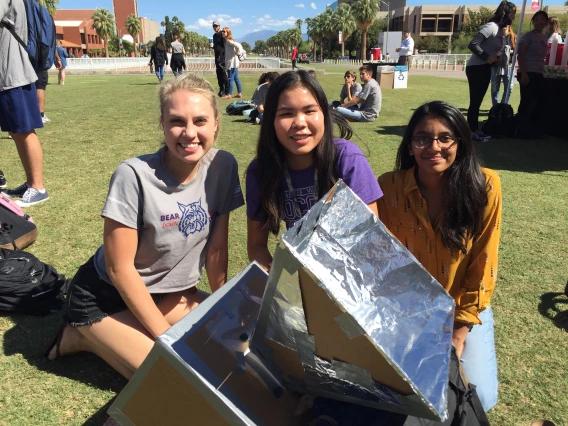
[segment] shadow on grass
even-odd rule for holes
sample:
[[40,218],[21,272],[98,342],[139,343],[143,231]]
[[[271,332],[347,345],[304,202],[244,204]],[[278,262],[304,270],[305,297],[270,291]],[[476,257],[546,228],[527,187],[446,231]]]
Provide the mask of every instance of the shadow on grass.
[[116,398],[116,397],[109,401],[88,419],[83,423],[83,426],[103,426],[107,420],[108,420],[109,416],[107,412],[110,407]]
[[403,126],[380,126],[378,130],[375,131],[380,135],[393,135],[403,137],[405,131],[407,126]]
[[482,159],[485,166],[492,169],[515,171],[520,171],[530,173],[538,173],[552,171],[568,171],[568,163],[565,161],[568,154],[568,142],[558,138],[550,137],[546,137],[536,140],[512,139],[493,139],[486,143],[477,143],[476,148]]
[[151,85],[155,86],[159,86],[159,83],[155,82],[148,82],[146,83],[131,83],[128,85],[142,86]]
[[[482,116],[488,116],[489,112],[489,110],[480,110],[479,114],[480,118]],[[462,113],[463,115],[467,117],[468,109],[466,108],[458,108]]]
[[538,306],[539,313],[544,317],[551,320],[555,326],[568,332],[568,295],[561,293],[546,293],[541,296],[541,301]]
[[93,354],[83,353],[62,357],[54,361],[50,361],[43,357],[43,353],[50,341],[56,333],[62,321],[61,314],[57,313],[44,317],[40,317],[21,315],[12,315],[11,319],[15,324],[12,328],[5,332],[3,338],[4,355],[8,356],[21,354],[29,364],[43,371],[78,381],[103,390],[118,392],[126,385],[127,381],[102,360]]

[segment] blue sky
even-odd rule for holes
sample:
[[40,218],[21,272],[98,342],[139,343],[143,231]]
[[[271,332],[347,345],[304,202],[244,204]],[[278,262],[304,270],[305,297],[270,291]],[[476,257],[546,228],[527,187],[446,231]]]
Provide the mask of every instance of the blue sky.
[[[322,12],[331,1],[275,0],[235,0],[219,2],[215,1],[168,1],[162,2],[154,0],[138,0],[139,16],[161,22],[166,15],[170,17],[176,16],[183,21],[187,28],[207,36],[211,35],[211,24],[214,19],[218,19],[222,24],[230,27],[237,38],[251,32],[267,29],[278,31],[292,27],[296,20],[314,16]],[[63,9],[93,9],[101,7],[107,8],[112,12],[112,0],[60,0],[59,7]],[[427,0],[406,0],[409,6],[425,4],[430,5],[437,5],[452,4],[456,5],[469,4],[498,4],[498,0],[490,1],[486,0],[465,2],[461,1]],[[565,0],[545,0],[545,5],[562,5]],[[520,5],[520,1],[512,0],[516,3]]]

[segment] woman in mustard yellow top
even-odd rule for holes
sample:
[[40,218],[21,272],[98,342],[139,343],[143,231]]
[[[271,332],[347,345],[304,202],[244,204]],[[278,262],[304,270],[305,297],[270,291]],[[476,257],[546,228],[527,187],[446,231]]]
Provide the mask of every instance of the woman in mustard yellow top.
[[378,200],[379,217],[390,230],[453,297],[456,303],[453,343],[471,382],[477,385],[479,396],[486,411],[497,403],[497,370],[493,334],[493,316],[489,305],[496,281],[502,208],[500,179],[495,172],[481,167],[466,119],[458,109],[442,101],[435,101],[423,105],[416,110],[407,127],[397,154],[396,171],[383,174],[378,181],[385,195]]

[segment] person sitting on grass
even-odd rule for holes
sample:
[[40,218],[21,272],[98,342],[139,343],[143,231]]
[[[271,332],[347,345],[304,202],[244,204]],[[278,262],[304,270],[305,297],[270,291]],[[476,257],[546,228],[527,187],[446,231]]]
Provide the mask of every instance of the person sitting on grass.
[[267,72],[262,75],[259,81],[259,85],[256,89],[253,95],[252,100],[256,105],[256,109],[252,111],[249,117],[249,121],[253,122],[253,124],[260,124],[262,121],[264,111],[264,107],[266,99],[266,95],[270,86],[274,80],[281,75],[277,72]]
[[335,111],[350,121],[369,122],[376,120],[380,113],[382,101],[382,93],[379,84],[372,76],[373,70],[371,66],[364,65],[359,68],[361,81],[364,85],[362,91],[356,96],[352,96],[351,100],[340,105]]
[[497,277],[502,207],[501,183],[498,175],[490,169],[482,168],[476,152],[468,122],[458,109],[442,101],[435,101],[419,106],[410,120],[398,150],[395,171],[383,174],[378,181],[385,194],[378,202],[379,217],[392,234],[411,251],[424,267],[446,290],[454,298],[456,305],[452,340],[468,378],[475,385],[484,409],[488,410],[496,405],[498,388],[496,355],[494,341],[493,316],[490,303]]
[[160,87],[159,96],[164,139],[163,146],[155,153],[124,161],[113,174],[105,206],[102,212],[104,219],[103,244],[79,270],[68,287],[64,312],[65,323],[45,353],[51,361],[62,355],[85,351],[97,354],[128,380],[133,375],[150,351],[156,339],[206,298],[208,294],[196,289],[204,266],[213,292],[227,282],[229,214],[244,203],[239,181],[238,166],[233,154],[213,148],[219,132],[218,100],[210,83],[198,76],[189,73],[170,80]]
[[[273,260],[268,248],[268,233],[278,234],[282,219],[289,229],[341,178],[377,215],[376,200],[382,196],[382,192],[366,158],[357,145],[347,140],[353,135],[351,129],[342,117],[335,114],[328,105],[328,101],[323,90],[317,80],[304,70],[287,72],[275,80],[268,90],[263,121],[258,140],[256,157],[249,165],[246,176],[247,220],[248,236],[247,245],[249,260],[256,261],[268,271]],[[339,125],[340,137],[334,138],[334,122]]]

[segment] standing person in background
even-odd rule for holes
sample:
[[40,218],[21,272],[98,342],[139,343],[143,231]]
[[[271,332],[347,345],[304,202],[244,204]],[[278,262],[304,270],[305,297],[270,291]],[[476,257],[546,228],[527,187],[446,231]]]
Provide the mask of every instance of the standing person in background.
[[159,36],[155,38],[155,42],[152,46],[151,51],[151,58],[149,64],[150,66],[154,65],[156,75],[160,84],[164,80],[164,72],[165,68],[168,64],[168,60],[165,43],[164,42],[163,37]]
[[61,40],[57,40],[57,53],[60,59],[60,65],[58,69],[58,84],[65,85],[65,69],[67,66],[67,59],[69,56],[66,50],[62,45]]
[[182,74],[184,67],[184,61],[185,50],[183,44],[179,40],[179,33],[175,32],[173,33],[174,40],[171,44],[171,46],[169,50],[172,55],[171,58],[171,62],[170,66],[173,72],[174,76],[178,76]]
[[217,79],[219,87],[218,97],[224,97],[228,92],[228,81],[227,72],[225,68],[225,41],[221,33],[221,29],[219,21],[215,20],[212,24],[215,32],[213,36],[213,45]]
[[[11,197],[21,197],[17,202],[20,206],[25,207],[46,201],[49,197],[43,183],[43,151],[35,129],[43,127],[42,119],[39,108],[35,83],[37,76],[27,53],[4,25],[0,30],[0,68],[2,72],[0,76],[0,126],[1,130],[10,134],[14,141],[26,175],[26,182],[16,188],[2,192]],[[26,10],[23,0],[0,1],[0,19],[5,24],[10,25],[21,39],[27,43],[28,34]]]
[[495,105],[499,103],[499,96],[501,81],[503,82],[504,92],[500,102],[508,105],[514,82],[509,79],[510,64],[512,60],[511,56],[516,44],[516,35],[512,31],[511,25],[503,28],[504,43],[502,50],[498,54],[497,66],[491,67],[491,90],[492,104]]
[[225,41],[225,66],[228,71],[228,75],[229,83],[227,93],[221,98],[228,99],[232,99],[232,92],[234,83],[236,83],[238,93],[235,98],[242,98],[242,85],[238,73],[238,69],[240,65],[240,61],[237,54],[243,51],[242,45],[234,40],[232,36],[232,33],[229,27],[224,27],[221,33]]
[[490,138],[479,129],[479,111],[484,98],[491,81],[491,68],[497,60],[497,54],[501,51],[503,44],[503,36],[502,29],[511,24],[515,17],[516,11],[516,7],[513,3],[503,0],[496,10],[493,17],[479,31],[473,38],[469,44],[469,48],[473,53],[467,63],[466,74],[468,82],[470,99],[467,118],[473,137],[473,141],[483,142],[487,142]]
[[548,36],[545,31],[548,24],[548,16],[546,12],[541,10],[536,12],[531,19],[533,30],[523,35],[519,41],[518,58],[518,73],[517,77],[520,84],[520,102],[517,113],[521,120],[524,124],[528,123],[535,124],[538,120],[538,115],[541,111],[540,106],[544,105],[545,94],[543,92],[543,71],[548,48]]
[[297,69],[296,63],[298,54],[298,50],[296,46],[293,46],[291,54],[292,68],[292,70]]
[[554,39],[556,39],[558,43],[562,43],[562,39],[561,30],[559,26],[559,21],[557,17],[555,16],[550,16],[548,22],[548,26],[547,31],[548,37],[549,35],[548,43],[552,43]]
[[404,32],[404,39],[401,43],[401,46],[396,48],[396,51],[399,52],[399,56],[398,65],[406,65],[410,71],[412,61],[412,57],[414,50],[414,42],[409,31]]

